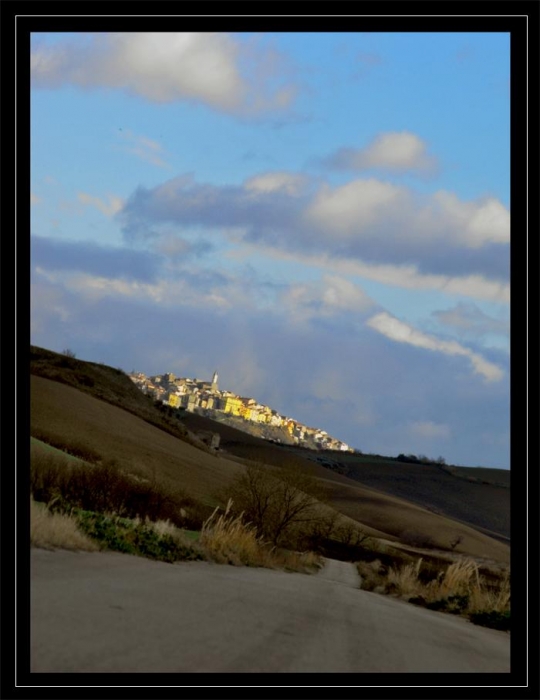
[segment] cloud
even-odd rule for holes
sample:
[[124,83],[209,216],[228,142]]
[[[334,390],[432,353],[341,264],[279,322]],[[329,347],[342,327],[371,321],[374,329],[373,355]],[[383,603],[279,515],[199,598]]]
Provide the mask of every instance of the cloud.
[[197,183],[191,175],[181,175],[151,189],[140,187],[129,198],[119,218],[125,233],[130,238],[148,238],[166,224],[169,228],[204,227],[216,235],[235,230],[235,244],[250,244],[308,258],[327,257],[340,263],[368,267],[372,275],[390,278],[399,267],[397,283],[410,287],[437,288],[452,293],[501,299],[508,298],[509,252],[509,212],[496,200],[461,201],[452,193],[440,192],[433,195],[419,195],[408,187],[395,185],[375,178],[357,179],[336,188],[284,172],[262,172],[240,185],[217,186]]
[[374,305],[373,301],[360,286],[338,276],[325,274],[320,282],[290,285],[281,296],[281,302],[298,317],[305,318],[316,316],[333,316],[344,312],[354,314],[363,313]]
[[373,178],[362,178],[334,188],[324,185],[319,190],[306,212],[309,222],[316,227],[325,231],[331,228],[342,237],[352,238],[363,243],[383,236],[387,241],[391,236],[394,245],[401,253],[415,249],[427,249],[442,246],[457,246],[473,251],[492,244],[507,245],[510,239],[510,213],[498,200],[490,198],[473,201],[462,201],[453,193],[441,190],[432,195],[418,196],[410,188],[399,186]]
[[283,172],[268,172],[247,179],[244,184],[245,189],[257,193],[284,192],[289,195],[294,196],[300,193],[307,183],[307,178],[298,174]]
[[121,138],[128,142],[123,148],[126,152],[134,155],[144,161],[161,168],[168,168],[172,167],[163,159],[167,155],[161,144],[156,141],[140,135],[135,134],[129,130],[120,129],[120,134]]
[[159,259],[155,254],[144,251],[137,251],[128,249],[107,247],[90,242],[79,242],[67,241],[33,235],[30,240],[31,256],[32,265],[48,272],[67,271],[71,272],[75,271],[107,278],[115,278],[137,280],[149,282],[157,278],[159,270]]
[[375,137],[369,145],[362,149],[343,148],[327,158],[323,161],[328,167],[343,170],[361,170],[374,169],[396,173],[410,172],[429,173],[433,171],[436,166],[437,162],[434,156],[428,154],[427,145],[421,138],[410,132],[405,131],[382,133]]
[[449,426],[444,424],[439,424],[429,421],[417,421],[409,424],[409,428],[414,435],[419,437],[431,439],[436,438],[449,438],[451,433]]
[[287,251],[273,247],[243,243],[230,252],[227,256],[240,258],[254,253],[258,253],[272,259],[290,261],[307,266],[330,271],[341,274],[369,279],[387,285],[414,290],[434,290],[453,295],[461,295],[508,304],[510,300],[510,285],[488,279],[482,275],[456,276],[425,274],[421,273],[416,265],[380,265],[367,263],[359,259],[350,259],[324,254],[311,254]]
[[500,381],[504,375],[503,371],[496,365],[488,361],[480,355],[454,341],[441,340],[432,336],[423,333],[385,312],[381,312],[368,319],[367,325],[382,334],[394,341],[449,355],[459,355],[468,357],[475,373],[482,375],[487,382]]
[[81,204],[91,206],[99,210],[103,214],[108,217],[111,217],[120,212],[124,204],[124,200],[118,196],[112,195],[107,195],[107,201],[95,196],[82,192],[77,193],[77,199]]
[[[200,103],[225,112],[260,112],[268,110],[280,110],[288,107],[294,97],[294,87],[289,85],[272,88],[269,79],[261,83],[245,80],[240,46],[230,34],[211,32],[134,32],[124,33],[90,34],[84,41],[51,45],[35,43],[31,55],[32,86],[50,89],[72,84],[84,89],[99,88],[121,89],[151,102],[166,103],[186,100]],[[254,61],[264,63],[265,51],[250,51]]]
[[42,202],[42,198],[36,195],[32,192],[31,193],[30,201],[32,207]]
[[356,180],[336,188],[332,188],[326,185],[321,188],[305,213],[308,222],[320,229],[328,230],[334,229],[342,236],[346,237],[357,236],[360,232],[368,230],[379,221],[387,216],[389,210],[397,210],[406,203],[407,195],[405,188],[371,178],[366,180]]
[[433,208],[438,210],[456,230],[462,231],[461,239],[466,247],[473,248],[478,248],[488,243],[494,243],[505,244],[510,242],[510,213],[501,202],[490,197],[478,202],[461,202],[455,194],[444,191],[438,191],[433,197]]
[[509,323],[509,319],[496,319],[486,314],[473,303],[460,302],[455,307],[445,310],[434,311],[432,315],[441,323],[467,335],[474,337],[478,337],[490,334],[498,334],[508,336],[510,330]]

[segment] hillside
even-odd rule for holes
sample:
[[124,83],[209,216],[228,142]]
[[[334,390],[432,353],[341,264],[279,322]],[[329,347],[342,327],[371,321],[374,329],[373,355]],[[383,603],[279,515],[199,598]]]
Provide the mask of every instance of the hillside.
[[[220,493],[251,461],[271,465],[296,464],[319,480],[327,489],[330,506],[361,524],[367,533],[389,540],[405,539],[411,534],[429,533],[435,546],[445,548],[458,535],[463,539],[455,551],[499,561],[508,561],[509,547],[466,523],[442,514],[453,510],[457,496],[448,486],[452,479],[462,485],[461,497],[471,504],[471,508],[483,513],[484,522],[490,522],[490,508],[484,495],[486,484],[476,484],[438,470],[439,480],[427,477],[428,471],[413,473],[410,469],[401,472],[402,478],[397,480],[398,473],[382,469],[380,461],[364,462],[364,480],[376,482],[376,471],[380,470],[376,488],[358,479],[357,466],[347,476],[318,462],[320,453],[271,444],[232,428],[193,414],[184,414],[184,426],[176,418],[163,415],[131,382],[121,371],[68,358],[70,366],[62,367],[63,357],[51,352],[51,364],[46,352],[37,350],[33,354],[31,385],[31,435],[45,441],[81,444],[103,459],[115,459],[125,471],[147,478],[158,478],[210,507],[218,502]],[[216,455],[203,448],[190,436],[202,430],[217,430],[221,436],[221,448]],[[396,483],[403,490],[422,492],[425,503],[419,504],[397,492]],[[442,513],[434,512],[436,496]],[[392,469],[399,470],[406,466],[396,462]],[[446,503],[440,491],[449,493]]]
[[70,386],[95,398],[121,408],[135,415],[178,438],[204,449],[204,445],[177,420],[157,408],[153,400],[141,392],[121,369],[115,369],[104,364],[88,362],[34,346],[30,347],[30,375],[38,376]]
[[509,485],[509,475],[501,470],[458,467],[442,467],[432,464],[407,464],[394,460],[347,453],[319,452],[288,446],[270,444],[228,426],[217,425],[207,418],[193,414],[185,414],[182,419],[189,430],[220,430],[222,447],[236,456],[278,465],[285,458],[306,466],[317,476],[356,486],[361,485],[377,492],[401,499],[424,508],[429,511],[466,523],[506,542],[510,535],[510,491],[501,480],[506,478]]

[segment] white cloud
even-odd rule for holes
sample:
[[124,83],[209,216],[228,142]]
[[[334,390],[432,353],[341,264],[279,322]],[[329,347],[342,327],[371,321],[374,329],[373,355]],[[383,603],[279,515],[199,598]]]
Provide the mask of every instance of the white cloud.
[[397,319],[386,312],[382,312],[372,317],[367,321],[367,325],[394,341],[404,343],[449,355],[459,355],[468,357],[475,373],[482,375],[487,382],[498,381],[503,378],[503,371],[496,365],[488,361],[480,355],[454,341],[447,341],[428,335]]
[[373,301],[360,286],[341,277],[326,274],[320,282],[291,285],[282,296],[282,301],[288,309],[304,319],[313,316],[332,316],[342,312],[357,313],[362,313],[374,305]]
[[299,194],[305,185],[307,180],[304,176],[298,174],[283,172],[269,172],[254,176],[246,180],[244,184],[246,190],[258,193],[267,193],[280,191],[292,196]]
[[363,170],[372,168],[396,173],[414,171],[428,173],[436,167],[436,159],[428,153],[426,143],[418,136],[408,131],[382,133],[375,137],[367,147],[362,149],[344,148],[339,150],[324,161],[331,167],[349,170]]
[[84,205],[92,206],[97,209],[103,214],[108,217],[113,216],[121,210],[124,204],[124,200],[121,198],[114,195],[107,195],[107,201],[80,191],[76,197],[80,203]]
[[[30,57],[33,87],[57,88],[65,84],[74,84],[86,89],[100,87],[122,89],[152,102],[165,103],[181,100],[190,100],[203,103],[217,109],[229,112],[243,111],[250,108],[254,110],[281,109],[289,105],[293,97],[293,86],[282,86],[274,90],[269,88],[267,83],[248,82],[243,76],[240,66],[240,47],[233,37],[225,33],[207,32],[135,32],[90,35],[88,43],[44,45],[36,45]],[[265,56],[262,52],[254,58],[263,62]]]
[[441,190],[430,196],[418,197],[411,189],[372,178],[355,180],[334,188],[324,185],[318,192],[304,214],[308,222],[331,235],[340,234],[345,237],[359,237],[377,239],[382,237],[389,242],[393,239],[402,246],[405,241],[408,245],[448,245],[476,249],[491,243],[508,245],[510,238],[510,213],[502,203],[492,198],[469,201],[462,201],[453,193]]
[[451,432],[449,426],[444,424],[439,424],[429,421],[417,421],[409,424],[409,430],[416,436],[430,439],[433,438],[449,438]]
[[326,185],[322,187],[309,207],[306,212],[306,217],[309,222],[327,230],[330,234],[337,231],[345,235],[357,235],[364,229],[375,224],[388,213],[389,209],[397,209],[404,204],[407,197],[406,192],[403,188],[371,178],[364,180],[356,180],[339,187],[333,189]]
[[499,201],[491,198],[475,202],[464,202],[458,199],[455,194],[444,191],[439,191],[433,195],[433,205],[447,222],[456,232],[461,242],[468,248],[477,248],[489,243],[509,243],[510,237],[510,213]]

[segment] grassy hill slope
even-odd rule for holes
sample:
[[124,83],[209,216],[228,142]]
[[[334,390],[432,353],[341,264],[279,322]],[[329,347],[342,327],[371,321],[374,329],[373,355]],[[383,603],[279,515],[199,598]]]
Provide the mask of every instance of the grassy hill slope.
[[[386,481],[380,480],[376,489],[318,463],[314,458],[318,453],[275,445],[193,414],[184,414],[184,426],[175,418],[164,416],[132,383],[122,371],[69,358],[65,367],[63,356],[34,348],[31,383],[31,435],[54,444],[77,444],[102,459],[114,459],[125,471],[147,478],[157,478],[210,506],[217,504],[217,493],[225,487],[253,461],[271,465],[296,464],[322,482],[329,493],[329,505],[363,525],[368,534],[394,540],[402,538],[409,533],[429,533],[437,547],[445,548],[458,535],[463,540],[455,551],[504,562],[508,561],[509,547],[466,524],[427,510],[433,505],[420,505],[390,492],[392,482],[401,483],[388,472]],[[208,429],[220,432],[223,449],[217,455],[188,442],[190,433]],[[410,471],[401,473],[420,490],[423,471],[413,475]],[[427,480],[426,492],[441,490],[440,482]],[[467,487],[482,487],[443,473],[445,479],[454,478]],[[396,463],[394,477],[407,465]],[[373,472],[381,467],[380,460],[369,467]],[[471,502],[471,508],[478,508],[478,500]]]

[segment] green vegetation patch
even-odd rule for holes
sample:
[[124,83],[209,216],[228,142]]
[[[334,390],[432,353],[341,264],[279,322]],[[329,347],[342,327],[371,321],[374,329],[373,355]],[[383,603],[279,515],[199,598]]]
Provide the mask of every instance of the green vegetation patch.
[[82,531],[108,549],[167,562],[172,562],[184,560],[200,560],[204,558],[199,551],[191,546],[189,542],[183,542],[176,536],[169,534],[159,534],[152,526],[141,522],[115,516],[78,509],[73,509],[71,515],[75,516]]

